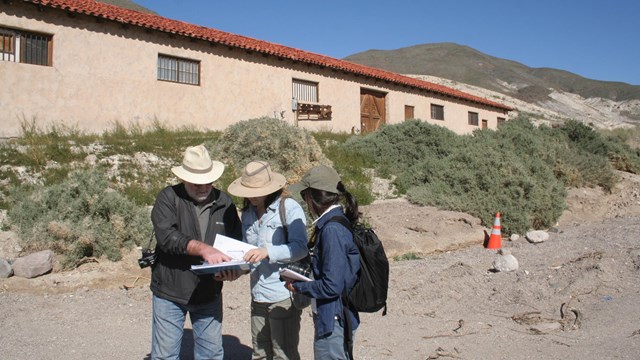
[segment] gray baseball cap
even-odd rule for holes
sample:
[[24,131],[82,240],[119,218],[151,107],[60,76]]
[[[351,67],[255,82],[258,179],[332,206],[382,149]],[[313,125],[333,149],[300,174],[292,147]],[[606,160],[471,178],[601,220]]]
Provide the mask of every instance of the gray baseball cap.
[[319,165],[309,170],[298,183],[293,184],[289,186],[289,191],[294,194],[298,193],[308,188],[316,189],[338,194],[337,185],[341,180],[337,172],[331,167],[324,165]]

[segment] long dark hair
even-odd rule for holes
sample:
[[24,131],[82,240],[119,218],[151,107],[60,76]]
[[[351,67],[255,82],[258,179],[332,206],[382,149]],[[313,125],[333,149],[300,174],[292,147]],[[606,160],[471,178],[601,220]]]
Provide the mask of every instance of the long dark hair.
[[[264,200],[264,204],[265,208],[272,204],[276,199],[282,195],[284,189],[280,189],[266,196]],[[248,198],[244,198],[243,202],[243,206],[241,210],[244,211],[248,209],[251,205],[251,203]]]
[[318,215],[323,213],[328,208],[333,205],[340,204],[344,198],[344,204],[345,214],[351,223],[355,223],[358,221],[359,217],[358,203],[355,197],[346,190],[342,182],[338,182],[337,187],[339,194],[316,189],[312,188],[308,188],[302,191],[301,194],[304,198],[308,195],[310,196],[310,200]]

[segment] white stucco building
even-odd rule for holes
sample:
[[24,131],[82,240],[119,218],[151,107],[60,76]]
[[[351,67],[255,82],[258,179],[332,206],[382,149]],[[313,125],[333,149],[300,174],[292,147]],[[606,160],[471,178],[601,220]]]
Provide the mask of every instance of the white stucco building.
[[33,121],[44,127],[48,124],[63,124],[87,132],[100,132],[113,128],[114,123],[146,125],[155,121],[174,126],[186,125],[204,129],[221,130],[235,122],[264,116],[275,117],[304,128],[337,131],[373,131],[384,123],[398,123],[410,118],[416,118],[444,126],[460,134],[482,127],[495,128],[499,122],[507,120],[510,107],[439,85],[301,50],[88,0],[11,0],[0,3],[0,137],[19,136],[21,121]]

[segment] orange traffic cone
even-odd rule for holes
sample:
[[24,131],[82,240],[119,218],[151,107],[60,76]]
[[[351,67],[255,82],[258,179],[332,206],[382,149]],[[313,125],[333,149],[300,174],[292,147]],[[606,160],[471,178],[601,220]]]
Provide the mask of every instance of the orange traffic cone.
[[502,239],[501,234],[500,215],[499,211],[496,215],[493,226],[493,229],[486,246],[487,249],[500,249],[501,247],[501,243]]

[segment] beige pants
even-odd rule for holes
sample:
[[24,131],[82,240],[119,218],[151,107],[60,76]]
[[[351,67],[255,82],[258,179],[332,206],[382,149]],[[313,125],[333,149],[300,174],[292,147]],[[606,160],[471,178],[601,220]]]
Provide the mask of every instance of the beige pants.
[[294,307],[290,299],[285,300],[277,303],[258,303],[252,301],[251,308],[251,323],[253,352],[252,359],[278,359],[299,360],[300,356],[298,350],[301,313],[302,311]]

